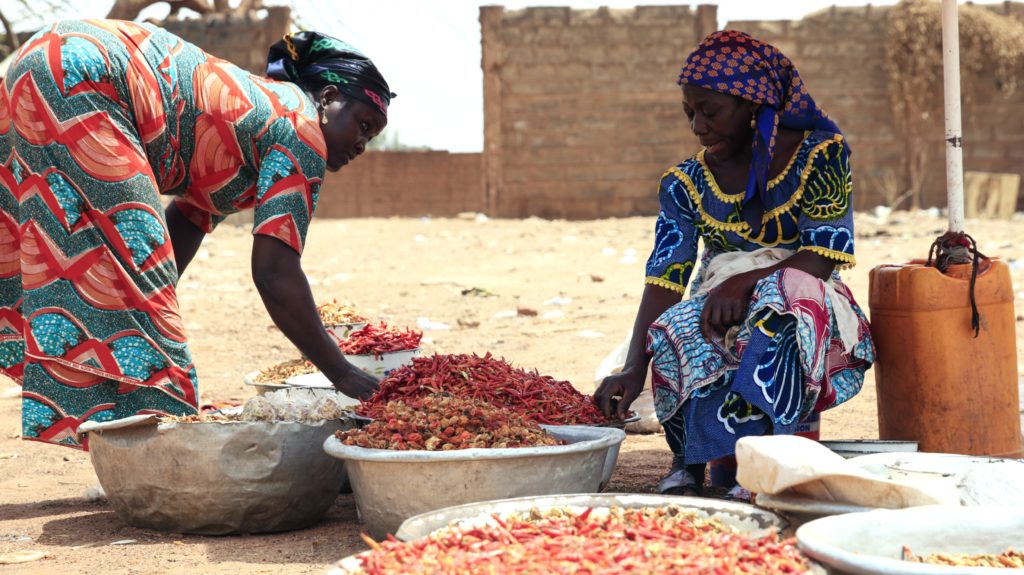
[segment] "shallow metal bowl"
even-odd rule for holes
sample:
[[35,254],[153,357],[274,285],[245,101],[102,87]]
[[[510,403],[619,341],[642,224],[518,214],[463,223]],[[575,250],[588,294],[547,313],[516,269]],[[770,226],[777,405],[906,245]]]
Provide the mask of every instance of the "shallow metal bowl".
[[325,439],[340,429],[355,427],[352,421],[330,421],[314,425],[291,422],[265,422],[157,423],[155,416],[139,416],[110,422],[83,424],[80,430],[89,434],[90,455],[100,483],[117,515],[130,525],[165,531],[214,535],[273,532],[302,528],[320,521],[333,502],[346,476],[343,462],[325,455],[320,447]]
[[879,510],[828,517],[809,522],[798,529],[796,534],[801,551],[840,574],[880,575],[983,575],[1023,574],[1024,569],[973,567],[957,567],[907,562],[901,560],[904,544],[919,556],[940,553],[1003,553],[1010,547],[1020,551],[1024,537],[1024,507],[968,507],[928,506],[896,510]]
[[[737,528],[740,532],[758,536],[773,531],[781,534],[787,531],[788,525],[784,519],[775,514],[747,504],[703,498],[672,496],[628,494],[579,494],[518,498],[474,503],[450,507],[418,515],[405,521],[395,536],[402,541],[410,541],[428,536],[441,529],[463,522],[470,527],[490,523],[492,513],[502,517],[514,513],[524,513],[534,509],[568,508],[577,510],[582,513],[586,508],[605,508],[612,507],[635,508],[674,506],[693,511],[702,517],[710,517]],[[328,571],[327,575],[351,575],[362,574],[361,559],[368,551],[343,558]],[[810,564],[809,575],[824,575],[826,571],[812,560]]]
[[327,453],[345,461],[360,516],[372,537],[381,538],[396,531],[404,520],[418,514],[450,506],[512,497],[594,492],[599,489],[610,449],[620,445],[626,434],[618,429],[577,426],[544,426],[551,434],[571,443],[561,446],[497,449],[471,449],[451,451],[399,451],[371,449],[343,445],[332,436],[323,443]]
[[754,533],[774,531],[781,534],[788,526],[787,522],[776,514],[747,504],[707,498],[659,495],[619,494],[580,494],[537,497],[524,497],[460,505],[441,509],[411,517],[403,523],[395,535],[400,540],[409,541],[427,536],[450,525],[465,521],[473,522],[486,521],[493,514],[500,516],[528,512],[533,509],[544,510],[556,508],[570,508],[582,513],[588,508],[644,508],[673,506],[695,511],[699,516],[714,518],[745,533]]

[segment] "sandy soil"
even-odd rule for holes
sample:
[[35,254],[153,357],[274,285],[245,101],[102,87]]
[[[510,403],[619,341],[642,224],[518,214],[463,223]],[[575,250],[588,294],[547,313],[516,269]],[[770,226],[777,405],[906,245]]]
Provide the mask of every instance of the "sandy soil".
[[[582,222],[528,220],[416,219],[319,220],[312,225],[304,261],[318,300],[350,300],[368,315],[412,327],[420,317],[452,326],[448,331],[427,331],[428,351],[492,353],[574,383],[580,390],[591,391],[596,366],[622,339],[632,323],[642,284],[643,264],[652,241],[652,218],[632,218]],[[276,535],[209,538],[157,532],[123,525],[106,502],[85,501],[82,493],[96,481],[86,453],[20,440],[20,401],[11,382],[3,380],[0,391],[0,555],[18,551],[43,551],[50,557],[33,562],[3,567],[4,573],[322,573],[328,563],[363,549],[352,496],[341,495],[324,522],[311,529]],[[271,323],[249,278],[250,236],[245,228],[225,224],[207,242],[181,282],[179,296],[200,377],[202,400],[243,400],[253,394],[242,382],[243,374],[298,355]],[[875,265],[925,257],[930,243],[946,224],[938,215],[896,213],[885,226],[872,215],[858,215],[858,267],[845,275],[862,306],[867,307],[868,271]],[[611,490],[649,493],[671,458],[662,436],[629,436]],[[824,438],[871,438],[877,435],[874,385],[870,375],[860,396],[823,416],[822,433]],[[968,221],[967,229],[979,239],[982,252],[1016,262],[1013,274],[1020,310],[1024,287],[1024,250],[1019,243],[1020,222]],[[522,307],[538,311],[535,317],[501,317],[502,312]],[[463,295],[463,290],[476,286],[494,297]],[[563,305],[545,304],[558,296],[572,301]],[[135,540],[127,545],[110,545],[121,540]]]

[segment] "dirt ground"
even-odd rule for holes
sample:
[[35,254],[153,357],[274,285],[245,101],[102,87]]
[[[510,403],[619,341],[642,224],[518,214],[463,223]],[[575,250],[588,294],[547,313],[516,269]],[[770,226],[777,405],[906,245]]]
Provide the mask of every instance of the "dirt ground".
[[[402,326],[415,326],[418,318],[450,325],[450,330],[426,332],[427,352],[491,352],[520,365],[572,381],[580,390],[591,391],[596,367],[629,331],[642,287],[643,265],[652,242],[653,217],[584,221],[449,219],[373,219],[316,221],[311,229],[303,261],[318,301],[350,300],[366,314]],[[49,556],[38,561],[1,567],[4,573],[323,573],[326,565],[364,548],[351,495],[341,495],[321,525],[303,531],[265,536],[207,537],[165,533],[125,526],[105,501],[89,502],[82,495],[96,480],[87,453],[20,440],[20,401],[13,383],[0,379],[0,555],[18,551],[42,551]],[[227,224],[210,237],[179,285],[179,296],[199,375],[202,400],[244,400],[254,393],[242,383],[243,374],[298,355],[271,323],[250,280],[248,229]],[[857,266],[844,277],[866,310],[869,270],[876,265],[926,257],[930,242],[946,227],[943,217],[922,213],[893,213],[885,224],[873,215],[857,215]],[[650,492],[671,459],[662,435],[630,436],[624,445],[611,491]],[[1019,241],[1022,222],[1018,221],[968,221],[967,230],[979,240],[981,252],[1012,262],[1018,310],[1024,309],[1024,249]],[[864,390],[853,401],[823,415],[823,438],[872,438],[877,436],[875,386],[870,371]],[[522,306],[539,312],[534,317],[504,315]],[[473,287],[492,293],[493,298],[462,293]],[[1018,356],[1023,360],[1021,338],[1018,334]]]

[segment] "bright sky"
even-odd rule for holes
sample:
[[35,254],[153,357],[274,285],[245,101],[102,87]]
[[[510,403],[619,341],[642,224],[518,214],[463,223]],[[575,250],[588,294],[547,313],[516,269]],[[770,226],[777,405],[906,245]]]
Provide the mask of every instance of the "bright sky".
[[[401,143],[460,152],[481,151],[483,144],[483,104],[479,12],[480,5],[500,4],[509,9],[546,5],[591,9],[600,7],[625,8],[637,5],[686,4],[682,1],[641,0],[637,1],[596,0],[524,1],[517,0],[484,2],[464,0],[372,0],[365,2],[330,0],[265,0],[266,5],[291,4],[302,26],[322,31],[348,41],[372,58],[398,95],[391,107],[389,131],[396,130]],[[705,0],[701,3],[718,4],[719,25],[724,26],[729,20],[776,20],[795,19],[833,5],[849,6],[866,5],[866,0]],[[71,0],[75,13],[60,12],[59,17],[103,17],[112,4],[112,0]],[[37,9],[35,18],[30,19],[18,14],[7,14],[19,30],[41,27],[49,18],[44,10]],[[31,0],[34,8],[56,4],[57,0]],[[893,4],[894,0],[873,0],[874,5]],[[167,10],[154,7],[151,12],[162,16]],[[675,72],[666,70],[667,78],[674,77]]]

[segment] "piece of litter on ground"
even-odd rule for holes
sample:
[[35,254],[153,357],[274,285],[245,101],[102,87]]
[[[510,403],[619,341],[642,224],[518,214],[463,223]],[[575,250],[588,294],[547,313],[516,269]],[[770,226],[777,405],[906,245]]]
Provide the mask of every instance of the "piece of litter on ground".
[[609,257],[614,256],[618,253],[616,249],[610,247],[606,247],[601,250],[601,254]]
[[594,274],[590,274],[590,280],[595,283],[599,283],[604,281],[604,277]]
[[560,310],[554,310],[545,312],[542,316],[543,319],[553,319],[557,318],[564,317],[564,312]]
[[194,258],[200,261],[205,261],[210,258],[210,254],[209,250],[205,249],[199,249]]
[[133,539],[124,539],[126,540],[121,540],[110,543],[110,545],[125,545],[137,543],[137,540]]
[[0,542],[19,542],[32,541],[31,537],[24,535],[0,535]]
[[464,296],[483,297],[495,297],[497,295],[484,288],[475,287],[471,287],[462,289],[460,293]]
[[93,502],[106,500],[106,493],[100,484],[96,483],[86,489],[83,493],[82,497],[87,501]]
[[97,547],[101,545],[101,543],[96,542],[88,543],[71,547],[69,548],[72,550],[76,550],[90,548]]
[[441,322],[436,322],[424,317],[418,317],[416,321],[417,327],[425,331],[432,331],[449,330],[451,329],[449,325]]
[[521,316],[530,317],[534,317],[538,315],[537,311],[531,308],[525,307],[518,307],[517,310],[517,315]]
[[604,337],[604,333],[592,330],[582,330],[576,333],[577,336],[582,338],[593,339]]
[[0,555],[0,565],[7,564],[13,564],[24,563],[39,560],[50,556],[49,552],[39,551],[19,551]]
[[485,223],[489,221],[489,217],[485,214],[481,213],[477,213],[475,217],[474,216],[474,221],[479,224],[480,223]]
[[17,454],[13,453],[4,453],[0,454],[0,460],[2,460],[13,459],[17,457]]
[[506,319],[513,318],[518,316],[518,310],[505,310],[495,313],[494,317],[498,319]]
[[416,242],[420,243],[422,242],[426,242],[427,240],[426,236],[425,236],[421,234],[417,234],[413,237],[413,241]]
[[625,255],[619,259],[619,263],[628,265],[631,264],[635,264],[638,260],[635,255]]
[[572,303],[573,299],[570,297],[556,296],[556,297],[546,300],[542,303],[545,305],[568,305]]

